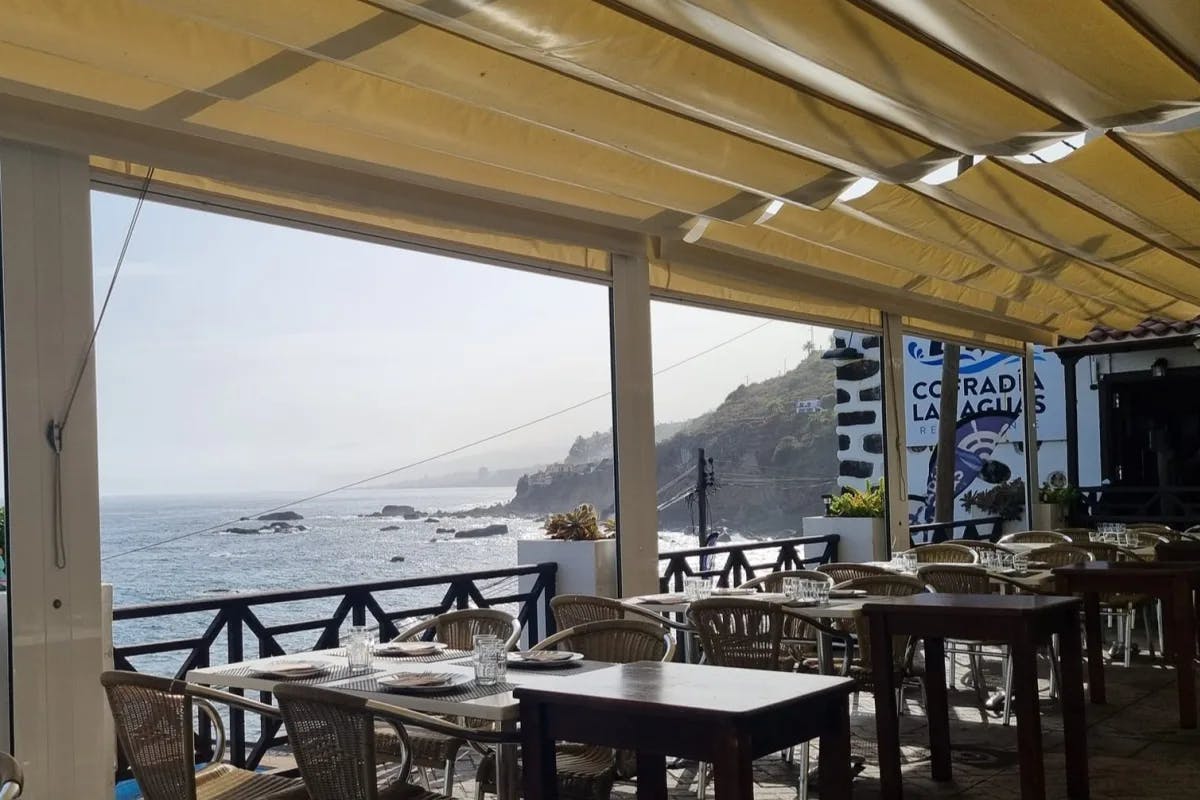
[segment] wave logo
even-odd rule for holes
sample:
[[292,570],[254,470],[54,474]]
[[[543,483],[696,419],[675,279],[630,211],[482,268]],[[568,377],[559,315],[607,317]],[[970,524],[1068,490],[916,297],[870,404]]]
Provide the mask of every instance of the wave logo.
[[[1015,365],[1021,362],[1021,356],[1013,354],[991,353],[980,348],[964,348],[960,352],[959,374],[966,375],[980,373],[999,365]],[[910,341],[907,346],[907,355],[925,366],[941,366],[944,361],[941,342],[932,342],[927,352],[923,343],[919,341]],[[1035,354],[1035,362],[1046,361],[1046,354],[1039,352]]]

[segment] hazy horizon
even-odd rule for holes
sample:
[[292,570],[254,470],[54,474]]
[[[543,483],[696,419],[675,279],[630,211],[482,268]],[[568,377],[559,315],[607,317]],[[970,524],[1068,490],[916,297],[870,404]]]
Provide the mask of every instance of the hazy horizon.
[[[388,483],[475,469],[520,467],[563,459],[574,437],[612,428],[609,376],[608,290],[602,285],[485,265],[149,202],[145,206],[97,342],[97,369],[101,492],[104,496],[324,490],[464,445],[594,397],[585,406],[488,443],[387,478]],[[740,383],[776,376],[799,361],[810,338],[823,347],[828,330],[786,322],[765,323],[761,318],[657,302],[652,306],[656,371],[753,329],[748,335],[655,378],[655,421],[682,421],[712,409]],[[93,250],[97,312],[109,280],[135,200],[93,192]]]

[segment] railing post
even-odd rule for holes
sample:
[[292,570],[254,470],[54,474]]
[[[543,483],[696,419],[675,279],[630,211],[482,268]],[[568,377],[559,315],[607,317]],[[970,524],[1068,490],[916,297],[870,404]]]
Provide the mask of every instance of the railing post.
[[542,595],[542,603],[547,637],[557,632],[557,625],[551,609],[551,603],[557,592],[557,563],[549,563],[543,572],[544,584]]
[[[231,762],[235,767],[245,767],[246,746],[245,739],[245,717],[243,709],[231,708],[229,712],[230,716],[229,749]],[[227,639],[227,663],[236,663],[244,660],[243,636],[243,622],[240,610],[232,611],[226,627]],[[245,693],[239,689],[232,689],[232,693],[241,695]]]

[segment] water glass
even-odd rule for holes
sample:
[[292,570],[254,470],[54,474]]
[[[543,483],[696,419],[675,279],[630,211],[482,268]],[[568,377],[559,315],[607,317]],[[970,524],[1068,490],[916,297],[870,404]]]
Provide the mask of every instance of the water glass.
[[472,661],[477,685],[494,685],[503,680],[506,675],[507,665],[507,655],[503,643],[495,635],[481,634],[473,637]]
[[371,630],[364,626],[351,626],[349,630],[346,651],[349,670],[353,673],[361,673],[370,671],[373,664],[374,637]]
[[904,570],[907,572],[915,572],[919,565],[917,554],[908,550],[907,552],[901,553],[901,558]]
[[685,599],[690,602],[706,599],[710,597],[712,593],[712,584],[710,580],[706,578],[691,577],[684,579],[684,591]]
[[1024,573],[1028,571],[1029,561],[1029,557],[1027,553],[1016,553],[1012,556],[1013,564],[1013,569],[1021,573]]
[[782,592],[787,600],[796,600],[800,599],[800,587],[801,579],[793,577],[785,577],[782,581]]
[[998,569],[1006,570],[1015,569],[1015,554],[1006,552],[994,552]]
[[819,605],[823,606],[828,604],[829,600],[831,585],[828,581],[820,580],[822,581],[810,581],[812,588],[814,599]]

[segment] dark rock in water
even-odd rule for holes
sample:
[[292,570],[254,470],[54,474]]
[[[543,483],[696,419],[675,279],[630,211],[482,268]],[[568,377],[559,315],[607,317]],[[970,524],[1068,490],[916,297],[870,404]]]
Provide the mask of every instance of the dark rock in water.
[[380,531],[383,532],[396,531],[402,529],[397,525],[391,525],[380,528]]
[[296,525],[298,526],[294,526],[294,530],[299,531],[307,531],[309,527],[302,525]]
[[503,535],[508,533],[508,526],[505,524],[491,524],[481,528],[467,529],[458,531],[454,534],[455,538],[474,538],[490,536]]
[[397,563],[405,561],[405,556],[393,556],[390,560],[391,563]]
[[233,527],[225,530],[226,533],[239,534],[258,534],[261,530],[258,528],[253,528]]
[[415,512],[411,512],[403,514],[403,518],[406,520],[416,520],[421,518],[422,514]]
[[304,519],[302,515],[293,511],[281,511],[265,514],[257,517],[257,521],[296,521]]
[[415,508],[408,505],[385,505],[379,514],[379,516],[391,517],[396,516],[402,516],[416,512]]
[[281,521],[271,523],[262,530],[267,530],[277,532],[281,532],[300,529],[304,526],[292,526],[290,523]]
[[[436,529],[436,533],[443,534],[451,534],[456,532],[456,529],[450,528],[440,527]],[[429,541],[436,541],[436,539],[432,539]]]
[[425,519],[426,524],[427,523],[438,523],[441,521],[437,518],[433,517],[429,517]]

